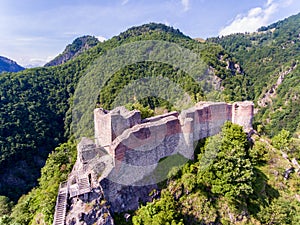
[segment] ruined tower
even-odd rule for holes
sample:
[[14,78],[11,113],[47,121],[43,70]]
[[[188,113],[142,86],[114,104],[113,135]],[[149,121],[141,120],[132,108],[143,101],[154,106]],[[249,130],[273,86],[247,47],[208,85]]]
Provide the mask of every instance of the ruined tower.
[[244,127],[245,132],[249,132],[253,129],[252,127],[252,123],[254,112],[254,106],[253,102],[249,101],[246,101],[242,102],[235,102],[232,106],[232,123],[238,124],[239,125]]
[[115,108],[111,111],[108,111],[101,108],[94,109],[94,115],[95,135],[96,145],[104,147],[107,150],[109,150],[109,147],[114,139],[120,135],[126,130],[136,125],[141,123],[141,113],[137,110],[129,111],[123,106]]

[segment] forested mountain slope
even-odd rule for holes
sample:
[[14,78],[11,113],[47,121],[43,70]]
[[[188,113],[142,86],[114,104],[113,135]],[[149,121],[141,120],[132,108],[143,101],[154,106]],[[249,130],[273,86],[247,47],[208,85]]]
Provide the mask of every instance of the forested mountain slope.
[[[99,43],[94,47],[79,55],[75,58],[59,66],[29,69],[15,74],[2,74],[0,78],[0,119],[1,123],[0,130],[0,195],[5,195],[14,200],[18,199],[21,194],[25,193],[37,184],[40,169],[43,165],[49,153],[60,143],[66,142],[71,135],[70,128],[72,117],[72,99],[78,80],[85,74],[87,69],[92,62],[104,53],[122,44],[145,40],[160,40],[175,43],[198,54],[208,66],[210,73],[218,79],[219,87],[223,94],[217,94],[216,98],[229,100],[241,100],[247,98],[247,78],[234,67],[230,68],[226,64],[235,64],[234,60],[218,45],[211,43],[199,43],[186,36],[179,31],[161,24],[149,24],[138,27],[134,27],[103,43]],[[205,100],[205,96],[197,82],[181,71],[169,65],[157,62],[140,62],[135,64],[126,66],[114,74],[101,91],[98,103],[109,109],[114,96],[122,91],[123,87],[131,82],[144,76],[168,76],[192,96],[195,96],[194,101]],[[148,104],[153,110],[157,107],[171,108],[167,101],[151,97],[141,100],[145,108]],[[114,88],[105,88],[113,84]]]
[[282,129],[287,129],[293,133],[297,132],[299,128],[298,125],[300,121],[299,92],[300,88],[299,83],[300,67],[299,69],[300,49],[300,14],[285,19],[269,26],[260,28],[257,33],[233,34],[228,36],[208,39],[211,41],[220,44],[238,60],[243,68],[253,87],[253,96],[256,101],[257,106],[260,110],[256,117],[256,121],[265,127],[265,132],[272,136],[276,134]]
[[[37,161],[42,165],[47,155],[59,143],[66,142],[52,152],[48,157],[37,186],[21,197],[15,206],[5,197],[0,197],[0,211],[5,215],[0,218],[0,224],[51,224],[59,182],[66,180],[76,158],[76,142],[70,132],[72,101],[78,80],[85,75],[89,67],[99,56],[121,45],[146,40],[161,40],[175,43],[197,53],[208,66],[208,72],[213,74],[216,92],[206,93],[202,86],[187,74],[167,64],[156,62],[140,62],[126,66],[114,73],[101,90],[96,104],[110,108],[115,97],[130,83],[144,77],[166,77],[180,85],[196,101],[210,99],[231,101],[253,99],[258,103],[272,87],[276,89],[276,95],[270,93],[273,99],[266,107],[261,106],[257,119],[258,133],[249,140],[241,127],[230,123],[225,124],[221,133],[198,143],[195,154],[195,160],[170,171],[167,181],[160,184],[162,191],[149,203],[130,213],[131,217],[126,222],[123,214],[113,216],[116,224],[276,224],[300,224],[299,168],[292,163],[300,159],[300,145],[298,137],[292,137],[298,124],[296,119],[287,120],[285,116],[296,114],[299,107],[289,107],[297,104],[298,77],[297,54],[298,39],[294,33],[289,34],[289,25],[295,28],[299,35],[298,24],[299,17],[295,16],[277,24],[277,35],[275,27],[263,28],[260,33],[250,34],[240,34],[211,39],[203,43],[197,42],[184,35],[179,31],[161,24],[149,24],[132,28],[111,39],[92,48],[75,58],[60,66],[27,70],[16,74],[4,74],[0,83],[1,97],[6,96],[0,103],[3,121],[0,128],[1,136],[1,172],[4,171],[0,184],[9,173],[13,178],[9,181],[23,180],[23,184],[29,184],[26,189],[7,183],[0,188],[1,193],[15,199],[34,185],[38,174]],[[167,100],[150,96],[130,105],[151,113],[160,107],[169,109],[173,107]],[[28,168],[35,176],[28,181]],[[278,134],[271,139],[263,134],[274,134]],[[284,76],[284,81],[278,82],[279,75]],[[16,170],[20,165],[24,165],[24,170]],[[261,122],[260,118],[268,122],[272,118],[270,123]],[[285,131],[280,128],[290,129],[291,133]],[[24,110],[25,118],[19,116]],[[280,106],[280,96],[284,96]],[[17,166],[13,167],[11,162],[15,162]],[[276,118],[282,112],[284,116]],[[281,34],[281,28],[286,34]],[[18,155],[23,157],[21,162]],[[231,50],[235,58],[231,57]],[[294,37],[293,41],[287,39]],[[13,88],[3,89],[7,86]]]

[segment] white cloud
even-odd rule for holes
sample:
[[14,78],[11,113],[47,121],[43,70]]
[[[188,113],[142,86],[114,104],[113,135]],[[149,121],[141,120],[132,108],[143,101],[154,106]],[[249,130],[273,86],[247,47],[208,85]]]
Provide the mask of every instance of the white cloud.
[[26,68],[30,68],[39,67],[44,65],[48,62],[46,60],[38,59],[31,58],[33,59],[28,59],[30,60],[26,63],[24,67]]
[[189,0],[181,0],[181,4],[183,5],[184,9],[184,11],[188,11],[190,7],[190,3]]
[[166,21],[163,23],[167,26],[170,26],[170,22]]
[[273,2],[273,0],[268,0],[267,2],[267,6],[271,5]]
[[254,17],[260,16],[261,13],[263,13],[263,9],[259,7],[251,9],[250,9],[248,13],[248,17],[251,17],[249,18]]
[[254,32],[255,31],[262,26],[265,26],[271,23],[272,18],[279,9],[288,5],[291,4],[292,0],[267,0],[266,4],[263,6],[250,9],[246,15],[239,14],[236,17],[229,25],[221,29],[221,30],[218,35],[228,35],[234,33]]
[[103,42],[107,40],[108,39],[102,36],[96,36],[97,39],[101,42]]

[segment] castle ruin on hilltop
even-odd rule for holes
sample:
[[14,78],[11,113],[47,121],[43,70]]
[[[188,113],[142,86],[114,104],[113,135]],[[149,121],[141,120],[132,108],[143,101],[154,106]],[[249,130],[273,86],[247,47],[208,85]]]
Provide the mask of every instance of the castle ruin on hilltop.
[[[199,140],[219,133],[225,121],[229,121],[242,126],[246,132],[250,132],[252,128],[252,123],[254,106],[252,102],[246,101],[230,104],[221,102],[217,103],[209,102],[199,102],[195,106],[180,113],[173,112],[141,120],[141,113],[137,110],[129,111],[122,106],[110,111],[99,108],[94,110],[95,142],[87,138],[83,138],[77,147],[78,151],[77,160],[67,182],[59,191],[56,209],[54,224],[63,224],[55,221],[58,216],[64,222],[67,213],[66,206],[58,207],[68,203],[65,199],[81,196],[88,202],[88,195],[96,188],[101,188],[105,199],[109,202],[112,211],[119,212],[138,209],[139,203],[151,200],[148,194],[157,187],[157,183],[165,180],[168,167],[179,162],[183,163],[193,158],[195,145]],[[61,205],[59,199],[64,199]],[[170,157],[169,162],[166,158]],[[158,168],[167,168],[162,170]]]
[[[242,126],[247,133],[252,129],[253,103],[247,101],[245,102],[238,102],[233,104],[205,102],[199,102],[193,107],[180,113],[176,112],[172,112],[142,120],[140,112],[137,110],[129,111],[123,107],[119,107],[111,111],[107,111],[100,108],[95,109],[94,114],[95,136],[96,144],[94,145],[103,147],[113,158],[115,164],[125,162],[132,165],[140,165],[149,164],[149,160],[154,160],[153,164],[160,159],[154,157],[161,154],[167,156],[175,150],[168,149],[169,142],[167,140],[165,148],[160,148],[153,150],[154,146],[159,146],[166,139],[173,139],[176,143],[176,148],[185,156],[192,159],[194,148],[194,142],[207,137],[217,134],[226,120]],[[164,150],[167,153],[163,154]]]

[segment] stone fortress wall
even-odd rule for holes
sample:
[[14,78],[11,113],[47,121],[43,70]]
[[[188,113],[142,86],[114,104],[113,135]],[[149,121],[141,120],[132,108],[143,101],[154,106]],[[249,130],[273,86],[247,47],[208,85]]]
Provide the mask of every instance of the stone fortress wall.
[[[247,101],[230,104],[222,102],[199,102],[193,107],[183,111],[179,114],[178,112],[173,112],[145,119],[141,119],[141,115],[138,110],[128,111],[123,107],[119,107],[111,111],[107,111],[100,108],[95,109],[94,113],[95,133],[95,149],[99,148],[103,148],[107,151],[111,161],[107,160],[105,166],[96,166],[99,161],[86,156],[83,158],[88,158],[92,161],[86,161],[86,166],[92,174],[98,174],[98,180],[105,194],[105,198],[110,202],[113,211],[118,212],[129,210],[134,210],[139,207],[139,202],[149,201],[149,192],[156,187],[157,182],[162,181],[167,176],[164,174],[160,177],[155,173],[161,160],[168,156],[177,155],[182,155],[186,160],[194,158],[194,147],[198,140],[214,135],[220,132],[223,125],[227,120],[242,126],[246,132],[252,131],[252,123],[254,107],[254,103]],[[92,168],[103,168],[97,171]],[[82,151],[79,150],[78,155],[82,155]],[[92,155],[96,155],[99,153],[88,153]]]
[[[157,183],[165,179],[168,171],[167,167],[174,162],[171,161],[174,156],[175,163],[183,163],[194,157],[194,148],[198,140],[214,135],[219,133],[224,123],[228,121],[241,125],[247,133],[252,130],[252,122],[254,106],[252,102],[247,101],[245,102],[238,102],[231,104],[220,102],[216,103],[212,102],[199,102],[193,107],[183,111],[181,113],[173,112],[149,118],[142,119],[139,110],[129,111],[123,107],[118,107],[111,111],[98,108],[94,110],[95,142],[87,138],[83,138],[77,147],[78,151],[77,160],[68,181],[69,185],[69,193],[70,197],[75,196],[86,195],[95,188],[101,188],[110,205],[113,212],[119,212],[137,209],[140,203],[151,200],[149,194],[152,190],[157,188]],[[184,161],[178,162],[175,156],[179,156]],[[164,172],[158,169],[162,164],[163,163]],[[169,162],[163,160],[172,158]],[[89,182],[90,186],[86,186]]]
[[[96,197],[98,202],[104,197],[109,203],[111,212],[125,212],[131,210],[136,210],[141,202],[152,201],[149,193],[158,188],[157,183],[166,179],[168,171],[173,166],[180,166],[194,157],[194,147],[198,140],[214,135],[219,133],[224,123],[228,121],[241,125],[247,133],[252,130],[252,123],[254,106],[252,102],[247,101],[230,104],[226,103],[200,102],[193,107],[179,113],[173,112],[141,120],[141,113],[137,110],[129,111],[122,107],[109,111],[100,108],[94,109],[95,141],[84,137],[77,146],[77,159],[72,171],[69,175],[68,180],[59,187],[53,225],[74,222],[74,216],[77,212],[74,207],[83,208]],[[71,205],[67,206],[70,201]]]
[[[170,155],[176,149],[158,148],[166,139],[177,142],[176,147],[178,151],[189,158],[193,156],[194,143],[199,140],[219,133],[225,121],[229,121],[243,126],[245,131],[248,132],[252,129],[253,110],[254,106],[252,102],[247,101],[245,102],[237,102],[233,104],[222,103],[204,102],[197,103],[195,106],[178,114],[178,112],[172,112],[142,120],[139,110],[129,111],[123,107],[119,107],[111,111],[107,111],[100,108],[95,109],[94,113],[95,135],[96,145],[104,147],[113,158],[115,163],[120,163],[124,162],[134,165],[140,165],[149,164],[149,160],[157,161],[161,158]],[[157,148],[157,152],[152,150]]]

